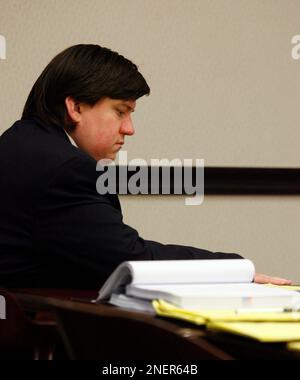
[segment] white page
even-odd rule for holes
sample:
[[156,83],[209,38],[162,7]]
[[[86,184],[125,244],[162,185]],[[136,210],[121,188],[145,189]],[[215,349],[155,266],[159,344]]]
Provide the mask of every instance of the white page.
[[277,288],[272,288],[261,284],[247,283],[239,283],[228,284],[188,284],[183,286],[179,284],[155,285],[128,285],[125,292],[131,296],[139,297],[145,299],[163,299],[176,304],[181,307],[189,309],[197,309],[201,308],[212,309],[225,309],[269,307],[273,307],[292,308],[295,302],[299,303],[300,297],[298,292]]
[[158,260],[136,261],[123,262],[115,270],[100,289],[97,301],[108,299],[113,292],[122,292],[122,286],[129,284],[177,284],[206,283],[249,283],[253,280],[255,272],[254,265],[250,260],[244,259],[233,259],[215,260]]
[[254,277],[255,271],[254,265],[250,260],[244,259],[225,259],[223,260],[163,260],[127,262],[131,267],[133,274],[132,284],[179,284],[202,283],[248,283],[252,281]]
[[151,292],[163,292],[176,295],[182,298],[212,297],[218,296],[218,297],[222,296],[227,297],[231,296],[236,297],[256,297],[279,296],[285,296],[288,294],[292,294],[298,295],[297,292],[285,290],[285,289],[269,287],[261,284],[249,283],[228,283],[226,284],[190,284],[183,286],[179,284],[165,285],[153,284],[155,285],[129,285],[128,288],[134,288]]

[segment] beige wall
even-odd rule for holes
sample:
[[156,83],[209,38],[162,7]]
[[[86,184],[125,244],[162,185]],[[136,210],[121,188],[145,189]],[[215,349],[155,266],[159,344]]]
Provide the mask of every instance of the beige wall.
[[[126,145],[130,158],[205,158],[206,165],[229,166],[300,166],[300,155],[298,151],[300,132],[300,62],[291,58],[291,37],[300,33],[299,19],[300,4],[298,0],[72,0],[0,0],[0,34],[5,36],[7,45],[6,60],[0,60],[0,131],[4,131],[19,116],[28,93],[37,76],[52,57],[67,46],[78,43],[96,43],[117,50],[137,63],[151,86],[152,95],[140,101],[135,115],[136,135]],[[181,197],[122,197],[125,218],[146,237],[162,241],[201,246],[208,249],[240,252],[254,260],[259,270],[289,277],[300,282],[298,250],[300,239],[297,234],[300,206],[299,197],[206,197],[204,205],[186,207]]]
[[206,197],[202,206],[185,206],[183,197],[168,197],[164,198],[153,196],[122,196],[121,200],[125,222],[137,229],[144,238],[155,240],[165,243],[179,243],[203,248],[215,251],[236,252],[254,261],[257,271],[280,276],[285,276],[300,284],[299,224],[300,206],[300,197],[224,197],[214,196]]

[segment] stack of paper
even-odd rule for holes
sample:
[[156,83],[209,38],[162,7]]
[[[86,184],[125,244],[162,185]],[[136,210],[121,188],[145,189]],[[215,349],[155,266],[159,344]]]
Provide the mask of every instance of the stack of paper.
[[[163,300],[154,300],[152,304],[157,314],[164,317],[181,319],[199,325],[205,325],[208,330],[230,333],[239,335],[255,339],[261,342],[291,342],[300,340],[300,311],[292,310],[269,309],[225,310],[190,310],[177,307]],[[293,290],[299,290],[300,287],[293,287]],[[291,287],[285,287],[288,289]]]

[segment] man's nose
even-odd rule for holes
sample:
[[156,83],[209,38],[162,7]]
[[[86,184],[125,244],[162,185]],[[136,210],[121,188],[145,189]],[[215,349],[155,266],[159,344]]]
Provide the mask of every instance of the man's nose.
[[131,136],[132,135],[135,133],[135,129],[134,129],[132,120],[130,116],[124,120],[121,125],[120,131],[122,134]]

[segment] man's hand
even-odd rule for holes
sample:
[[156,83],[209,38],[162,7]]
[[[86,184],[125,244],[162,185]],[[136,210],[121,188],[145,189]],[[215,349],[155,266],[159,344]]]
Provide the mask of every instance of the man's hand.
[[293,281],[285,279],[276,277],[273,277],[266,275],[258,273],[256,273],[254,277],[254,281],[255,283],[264,284],[268,284],[268,283],[276,285],[291,285]]

